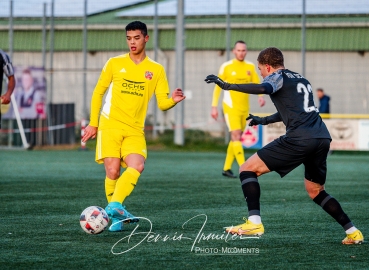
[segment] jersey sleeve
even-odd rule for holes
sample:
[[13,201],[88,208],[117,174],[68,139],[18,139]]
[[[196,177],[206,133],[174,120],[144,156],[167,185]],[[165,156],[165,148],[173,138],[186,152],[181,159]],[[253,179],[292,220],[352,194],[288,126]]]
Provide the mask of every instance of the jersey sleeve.
[[3,68],[2,66],[5,75],[8,77],[13,76],[14,74],[14,69],[12,64],[10,60],[10,58],[4,51],[0,50],[1,57],[3,58]]
[[113,73],[112,75],[111,60],[110,58],[106,63],[101,73],[98,81],[93,92],[91,103],[90,125],[95,127],[99,126],[98,125],[99,114],[101,109],[103,97],[105,93],[109,87],[112,81]]
[[282,73],[277,71],[268,76],[264,78],[263,83],[268,83],[272,86],[273,90],[272,94],[273,93],[277,91],[282,88],[283,84],[283,78]]
[[[253,65],[253,70],[251,74],[252,78],[251,76],[251,83],[260,84],[260,78],[255,67],[255,65]],[[263,96],[263,94],[259,94],[259,96]]]
[[176,103],[172,98],[168,98],[168,95],[164,93],[158,93],[160,94],[156,94],[156,97],[159,109],[161,109],[163,111],[169,110],[170,109],[176,105]]
[[[218,105],[220,95],[222,91],[222,89],[217,85],[215,85],[213,92],[212,103],[212,107],[217,107]],[[218,77],[222,79],[222,80],[226,80],[225,75],[224,68],[225,70],[224,63],[220,68],[218,73]]]
[[164,111],[169,109],[175,106],[176,104],[172,98],[168,98],[169,91],[169,87],[166,75],[164,68],[162,68],[160,73],[159,75],[158,82],[156,86],[155,93],[156,98],[159,109]]

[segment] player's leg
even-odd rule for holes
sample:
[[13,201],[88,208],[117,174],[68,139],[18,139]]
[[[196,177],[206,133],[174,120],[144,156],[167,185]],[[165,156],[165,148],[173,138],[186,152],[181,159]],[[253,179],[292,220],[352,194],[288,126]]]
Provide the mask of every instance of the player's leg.
[[104,163],[106,173],[105,184],[105,191],[106,197],[108,202],[110,202],[115,189],[116,181],[120,175],[120,149],[122,140],[122,136],[121,131],[117,130],[99,130],[97,135],[96,154],[95,161],[100,164]]
[[233,143],[232,148],[233,146],[233,153],[239,166],[241,166],[245,161],[244,150],[241,141],[242,130],[241,129],[231,130],[231,139]]
[[111,158],[107,157],[109,158],[104,158],[104,165],[106,174],[105,183],[105,192],[108,203],[110,203],[115,190],[116,184],[118,179],[120,175],[120,158]]
[[[233,142],[231,139],[230,142],[228,144],[226,155],[223,168],[222,175],[228,177],[233,178],[237,178],[231,170],[233,162],[235,158],[233,150]],[[230,119],[230,113],[229,115],[230,108],[227,106],[223,104],[223,109],[225,121],[229,132],[231,132]]]
[[124,161],[127,167],[126,169],[118,179],[114,193],[111,200],[113,202],[118,202],[123,205],[124,200],[131,194],[133,190],[136,185],[141,174],[144,169],[145,157],[139,154],[133,154],[135,153],[127,155],[124,159]]
[[322,207],[322,209],[335,219],[343,228],[347,234],[346,238],[341,242],[344,244],[359,244],[363,242],[364,238],[362,234],[353,224],[348,216],[343,210],[339,202],[325,191],[324,186],[326,179],[326,173],[327,169],[326,162],[326,158],[329,150],[330,140],[318,140],[317,145],[317,150],[312,157],[308,161],[304,163],[305,167],[305,179],[304,181],[306,190],[312,200],[317,204]]
[[255,154],[248,158],[244,164],[240,168],[240,178],[242,190],[247,204],[248,210],[248,219],[244,218],[246,222],[243,224],[226,228],[227,232],[235,234],[254,235],[262,235],[264,232],[264,227],[261,221],[260,212],[260,186],[258,180],[258,176],[259,176],[270,171],[266,165],[260,158],[256,152]]
[[[120,130],[99,130],[97,138],[96,153],[96,161],[99,163],[104,163],[105,170],[106,174],[105,183],[105,193],[109,204],[110,204],[114,193],[116,188],[117,179],[119,179],[120,175],[121,153],[121,146],[123,139],[123,132]],[[104,210],[106,210],[113,224],[109,227],[109,231],[119,231],[123,230],[123,222],[115,217],[112,211],[109,212],[107,208]],[[121,204],[115,207],[117,212],[122,211],[122,207]]]
[[223,168],[222,175],[228,177],[233,178],[237,178],[231,170],[234,159],[233,144],[232,140],[231,139],[228,145],[225,159]]
[[303,152],[304,146],[301,148],[298,143],[282,136],[262,148],[249,158],[246,161],[240,168],[240,178],[242,189],[248,208],[248,214],[249,216],[246,223],[239,225],[227,230],[232,233],[244,234],[251,235],[256,234],[260,235],[264,233],[264,229],[260,215],[260,186],[258,181],[258,177],[263,174],[273,171],[277,172],[282,177],[283,177],[303,162],[304,158]]
[[121,163],[126,169],[118,179],[117,182],[114,193],[110,202],[106,209],[109,215],[110,208],[115,210],[112,212],[112,216],[116,218],[124,221],[124,223],[138,222],[139,220],[126,209],[122,204],[125,200],[132,192],[136,185],[141,174],[144,169],[144,165],[145,163],[147,150],[146,149],[146,143],[143,132],[132,130],[128,130],[125,135],[121,145],[121,151],[120,155],[122,158]]
[[235,158],[239,166],[244,163],[245,159],[244,156],[244,152],[241,141],[241,136],[242,132],[241,127],[241,115],[235,114],[233,110],[227,106],[223,105],[225,119],[228,129],[230,133],[231,139],[228,145],[227,152],[224,165],[222,175],[233,178],[238,178],[234,174],[231,169],[234,160]]
[[232,133],[232,141],[237,143],[233,143],[234,152],[237,162],[240,167],[245,161],[245,155],[244,150],[241,139],[242,135],[245,130],[247,122],[246,119],[248,117],[248,113],[246,114],[239,114],[235,117],[238,124],[235,127],[233,124]]
[[244,151],[242,143],[241,144],[241,139],[242,133],[245,128],[247,115],[243,115],[238,113],[236,114],[235,112],[231,112],[230,128],[231,132],[231,139],[233,143],[233,153],[239,166],[241,166],[245,161]]

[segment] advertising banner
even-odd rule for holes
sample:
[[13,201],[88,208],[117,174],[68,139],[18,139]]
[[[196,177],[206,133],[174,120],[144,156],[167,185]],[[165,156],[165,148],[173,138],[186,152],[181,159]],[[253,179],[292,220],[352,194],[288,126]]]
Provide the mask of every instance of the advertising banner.
[[359,139],[358,146],[359,150],[369,150],[369,120],[359,120],[358,128],[359,130]]
[[[18,67],[17,65],[14,69],[15,73],[16,85],[13,94],[17,103],[20,116],[21,119],[46,119],[46,86],[45,73],[43,68],[33,67]],[[15,119],[14,109],[11,104],[3,114],[3,119]]]
[[[330,133],[332,140],[330,150],[369,150],[369,120],[349,119],[323,119]],[[285,125],[281,122],[268,125],[262,127],[263,130],[262,135],[263,146],[267,144],[280,136],[285,134]]]
[[249,126],[247,125],[241,137],[241,141],[244,148],[258,149],[262,147],[262,130],[261,126]]

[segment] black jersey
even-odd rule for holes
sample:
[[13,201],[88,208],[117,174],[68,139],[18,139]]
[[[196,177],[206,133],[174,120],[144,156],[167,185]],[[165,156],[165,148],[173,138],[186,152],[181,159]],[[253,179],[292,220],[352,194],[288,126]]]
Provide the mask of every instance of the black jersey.
[[[3,77],[4,73],[7,77],[13,76],[14,74],[14,70],[9,57],[5,52],[0,49],[0,96],[2,96]],[[1,109],[0,111],[0,129],[1,127]]]
[[264,79],[263,83],[268,83],[272,85],[273,89],[273,93],[270,94],[271,99],[275,106],[282,120],[286,127],[286,136],[293,139],[304,140],[314,138],[327,138],[331,139],[329,132],[321,118],[318,110],[314,103],[312,87],[307,79],[295,72],[286,69],[282,69],[275,72]]
[[6,73],[4,74],[8,77],[14,75],[14,70],[9,57],[5,52],[0,49],[0,82],[1,80],[0,87],[0,96],[2,93],[2,86],[3,74]]

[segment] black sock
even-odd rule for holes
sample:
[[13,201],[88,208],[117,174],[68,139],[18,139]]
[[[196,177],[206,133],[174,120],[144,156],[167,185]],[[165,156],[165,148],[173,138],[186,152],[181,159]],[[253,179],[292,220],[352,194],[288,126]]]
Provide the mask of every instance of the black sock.
[[241,172],[239,178],[240,176],[241,185],[245,199],[247,203],[249,214],[249,216],[254,215],[259,215],[260,217],[260,186],[257,177],[256,173],[249,171],[244,171],[242,172]]
[[330,215],[346,230],[352,227],[353,227],[353,225],[351,221],[347,215],[345,213],[336,199],[332,197],[324,190],[323,190],[312,200],[319,205]]

